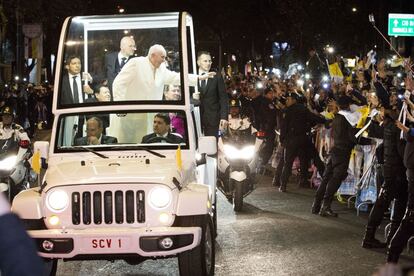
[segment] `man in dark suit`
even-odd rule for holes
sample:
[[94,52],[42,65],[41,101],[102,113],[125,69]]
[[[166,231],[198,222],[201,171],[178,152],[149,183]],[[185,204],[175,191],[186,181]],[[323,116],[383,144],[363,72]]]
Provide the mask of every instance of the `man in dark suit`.
[[[204,135],[209,136],[218,136],[219,125],[221,129],[225,129],[227,125],[228,115],[228,96],[225,90],[225,86],[223,78],[217,73],[213,78],[209,78],[204,80],[200,80],[198,84],[200,93],[200,100],[201,122]],[[210,52],[203,51],[198,53],[197,62],[199,69],[199,75],[207,74],[210,71],[212,62]]]
[[[64,105],[71,104],[84,103],[85,101],[93,91],[88,84],[82,84],[81,67],[81,61],[79,57],[75,56],[70,56],[66,61],[65,67],[67,71],[67,74],[64,74],[62,78],[61,90],[60,99],[60,104]],[[87,73],[89,80],[91,80],[90,75]]]
[[87,129],[86,127],[87,136],[75,139],[74,145],[76,146],[85,145],[89,145],[110,144],[115,144],[118,142],[117,138],[111,136],[107,136],[102,134],[103,130],[103,123],[101,119],[97,117],[92,117],[87,120]]
[[170,118],[168,114],[159,113],[154,116],[153,129],[154,133],[148,134],[143,137],[141,143],[170,143],[175,144],[184,143],[184,139],[177,134],[172,134],[170,131],[170,126],[171,122]]
[[8,201],[1,192],[0,197],[0,273],[3,275],[44,275],[44,265],[41,258],[37,255],[37,248],[35,243],[26,232],[23,224],[18,217],[18,216],[10,212],[10,207]]
[[105,58],[106,77],[111,93],[111,99],[113,99],[112,89],[112,85],[115,78],[129,59],[132,57],[136,49],[135,40],[130,36],[126,36],[121,39],[120,44],[120,52],[113,52],[106,55]]

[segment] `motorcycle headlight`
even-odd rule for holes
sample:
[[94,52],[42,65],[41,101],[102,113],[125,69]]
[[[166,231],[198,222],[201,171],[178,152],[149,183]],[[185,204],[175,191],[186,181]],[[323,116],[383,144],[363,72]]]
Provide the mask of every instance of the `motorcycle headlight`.
[[61,190],[55,190],[47,194],[46,203],[49,209],[54,212],[61,212],[65,210],[68,207],[69,203],[69,198],[66,192]]
[[247,146],[239,150],[233,146],[229,145],[224,145],[224,152],[227,158],[232,159],[243,159],[248,160],[250,159],[254,156],[255,152],[255,147],[252,145]]
[[252,145],[244,147],[241,151],[241,158],[245,159],[249,159],[253,158],[253,157],[255,153],[255,146]]
[[0,170],[12,170],[10,169],[14,168],[17,158],[17,156],[15,155],[7,157],[3,160],[0,161]]
[[171,190],[163,187],[156,187],[152,189],[151,188],[149,195],[149,202],[152,207],[156,209],[162,209],[168,206],[170,203],[172,199],[172,195]]
[[223,147],[225,155],[229,158],[232,159],[240,158],[239,156],[238,158],[239,152],[239,150],[234,147],[235,146],[229,145],[224,145]]

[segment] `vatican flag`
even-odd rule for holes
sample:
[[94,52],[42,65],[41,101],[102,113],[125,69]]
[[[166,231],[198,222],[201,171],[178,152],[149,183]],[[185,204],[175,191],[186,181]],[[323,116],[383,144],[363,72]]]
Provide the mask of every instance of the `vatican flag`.
[[178,147],[176,151],[176,164],[179,171],[182,171],[182,164],[181,149],[180,145],[178,145]]
[[41,165],[41,161],[40,152],[39,150],[35,152],[32,157],[32,168],[35,173],[40,174]]

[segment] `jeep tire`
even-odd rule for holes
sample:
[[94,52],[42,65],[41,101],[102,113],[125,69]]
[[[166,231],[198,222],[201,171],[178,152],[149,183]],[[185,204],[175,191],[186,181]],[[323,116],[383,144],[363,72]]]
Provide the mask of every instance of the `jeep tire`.
[[215,247],[213,223],[210,215],[203,215],[201,216],[192,216],[180,217],[180,226],[186,227],[191,226],[199,226],[202,230],[201,240],[199,245],[191,250],[183,252],[178,255],[180,276],[192,276],[196,275],[203,276],[210,276],[214,275],[215,261]]

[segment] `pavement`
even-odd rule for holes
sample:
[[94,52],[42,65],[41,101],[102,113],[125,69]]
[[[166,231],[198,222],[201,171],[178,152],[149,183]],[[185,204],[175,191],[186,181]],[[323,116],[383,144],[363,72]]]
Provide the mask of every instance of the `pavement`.
[[[315,190],[306,188],[300,188],[292,181],[288,187],[288,193],[281,193],[271,186],[271,177],[263,176],[254,192],[245,198],[245,203],[242,212],[235,214],[230,203],[219,192],[218,199],[218,236],[216,242],[216,260],[215,275],[231,276],[250,275],[370,275],[385,262],[385,250],[369,250],[361,248],[361,241],[368,214],[364,213],[357,217],[355,209],[348,209],[346,205],[334,203],[332,208],[339,212],[339,218],[325,218],[309,213]],[[158,260],[148,260],[138,265],[130,265],[122,261],[79,261],[65,262],[59,261],[58,270],[58,275],[125,275],[132,276],[147,275],[151,276],[178,275],[178,268],[177,257]],[[404,252],[399,262],[403,265],[414,264],[414,257]],[[377,238],[383,239],[384,226],[377,233]]]

